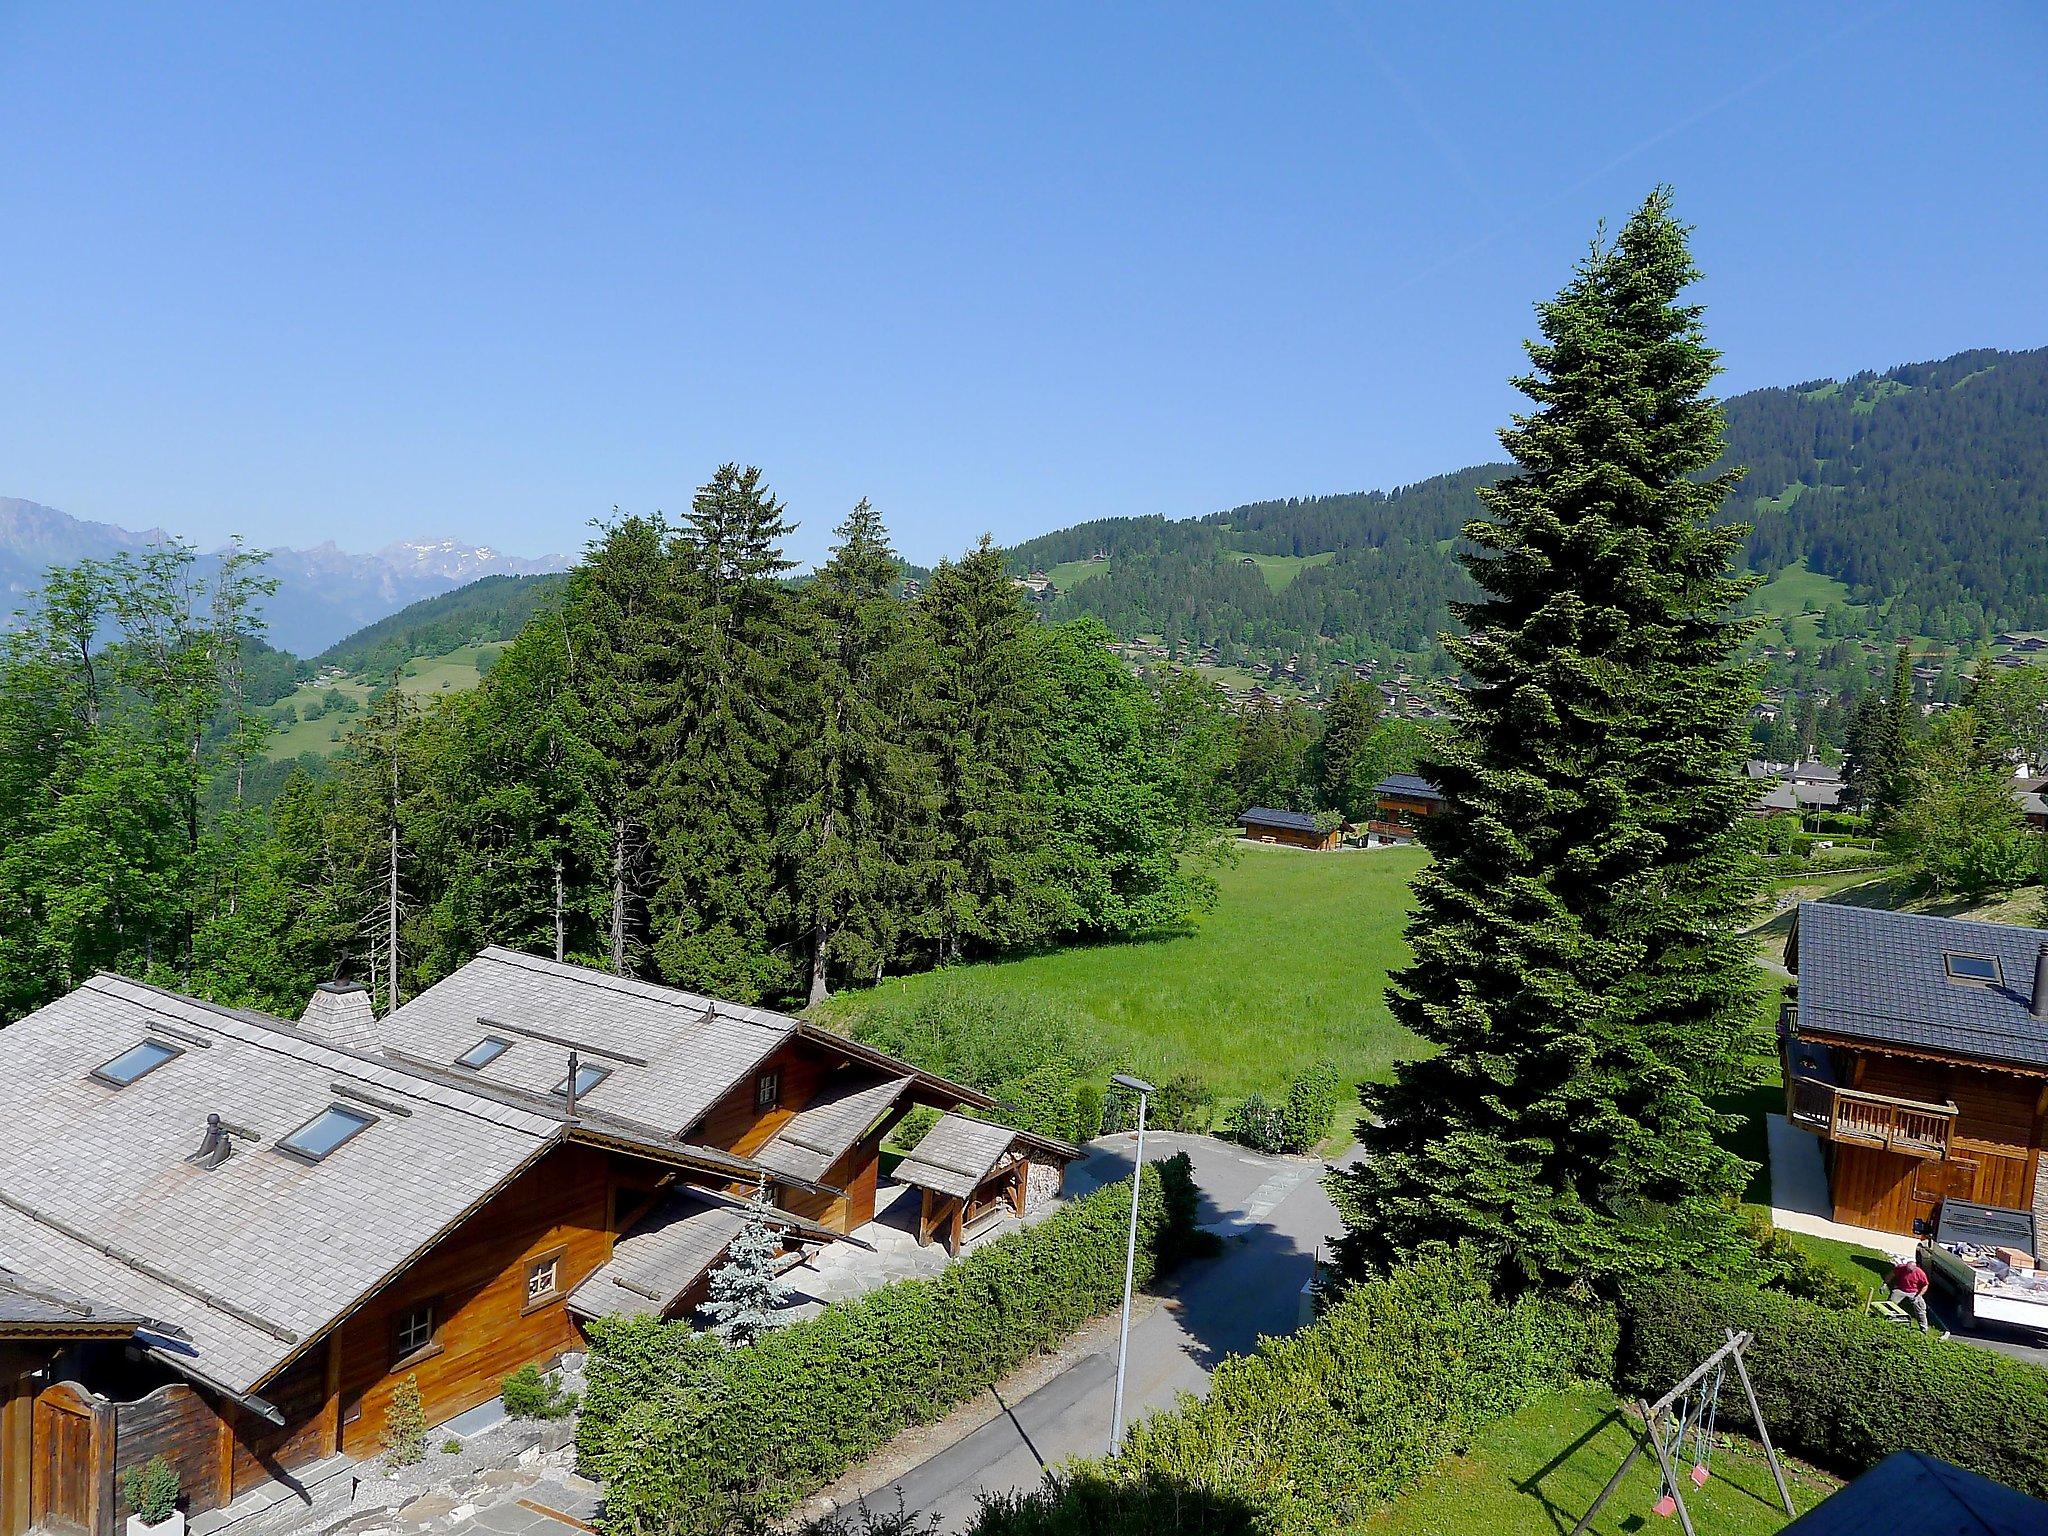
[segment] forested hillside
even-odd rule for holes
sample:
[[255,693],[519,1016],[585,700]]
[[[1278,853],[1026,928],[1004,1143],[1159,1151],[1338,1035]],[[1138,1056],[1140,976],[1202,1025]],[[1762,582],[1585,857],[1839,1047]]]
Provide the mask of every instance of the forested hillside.
[[[2048,628],[2048,348],[2025,352],[1971,351],[1944,360],[1742,394],[1726,401],[1729,463],[1750,471],[1722,515],[1755,523],[1743,553],[1752,567],[1769,575],[1800,564],[1842,586],[1834,638],[1881,632],[1973,645],[2003,628]],[[1259,502],[1198,519],[1128,518],[1085,523],[1022,543],[1010,552],[1014,569],[1047,571],[1058,588],[1053,615],[1095,614],[1121,636],[1160,635],[1169,644],[1217,645],[1222,661],[1314,653],[1351,658],[1396,654],[1432,668],[1441,660],[1433,637],[1451,624],[1450,602],[1471,594],[1455,556],[1460,528],[1481,509],[1474,493],[1504,472],[1491,464],[1382,492]]]
[[413,658],[443,654],[469,644],[512,639],[547,599],[560,593],[568,577],[560,574],[490,576],[452,591],[421,600],[350,635],[314,659],[320,665],[371,676],[387,676]]

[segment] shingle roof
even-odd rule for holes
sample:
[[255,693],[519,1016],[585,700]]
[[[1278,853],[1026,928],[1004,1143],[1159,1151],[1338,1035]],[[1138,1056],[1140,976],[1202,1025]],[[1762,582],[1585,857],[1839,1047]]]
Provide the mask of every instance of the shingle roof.
[[[424,1079],[256,1013],[217,1008],[127,980],[102,976],[0,1032],[0,1078],[9,1084],[10,1113],[0,1119],[0,1262],[162,1324],[145,1339],[193,1374],[233,1392],[250,1392],[362,1297],[559,1138],[561,1121]],[[274,1144],[336,1103],[374,1116],[375,1123],[316,1164],[281,1154]],[[88,1074],[148,1036],[182,1052],[119,1089]],[[211,1113],[235,1129],[232,1154],[215,1169],[192,1164]]]
[[937,1121],[894,1171],[898,1181],[939,1193],[965,1197],[993,1172],[1002,1157],[1018,1144],[1050,1153],[1066,1162],[1083,1156],[1083,1149],[1055,1139],[956,1114],[944,1114]]
[[[1916,1047],[1958,1056],[2039,1068],[2048,1066],[2048,1023],[2029,1014],[2037,957],[2048,935],[2037,929],[1917,915],[1832,903],[1804,902],[1798,909],[1790,961],[1799,976],[1798,1024],[1801,1034],[1815,1033]],[[1948,953],[1996,957],[2002,977],[1997,985],[1966,985],[1949,980],[1944,957]]]
[[1893,1453],[1783,1529],[1783,1536],[1863,1536],[1872,1531],[1908,1529],[1925,1533],[1968,1532],[1981,1536],[2039,1536],[2048,1529],[2048,1504],[1982,1476],[1910,1449]]
[[1374,793],[1427,799],[1443,799],[1442,793],[1433,783],[1419,776],[1410,774],[1392,774],[1375,786]]
[[1248,809],[1237,819],[1240,825],[1262,826],[1295,831],[1318,832],[1315,819],[1312,815],[1295,811],[1256,806]]
[[0,1265],[0,1339],[79,1337],[131,1333],[145,1320],[135,1314],[110,1308],[75,1295],[60,1287],[37,1281]]
[[[679,1187],[671,1191],[615,1243],[612,1258],[578,1285],[566,1301],[570,1310],[580,1316],[663,1315],[719,1260],[747,1223],[747,1206],[738,1200],[705,1190]],[[768,1225],[818,1241],[832,1241],[838,1235],[775,1207],[762,1208]]]
[[1758,813],[1789,812],[1798,810],[1801,803],[1793,785],[1786,781],[1778,781],[1753,804]]
[[789,1118],[769,1141],[754,1151],[754,1159],[770,1170],[808,1180],[821,1180],[838,1159],[905,1094],[911,1084],[910,1077],[879,1077],[864,1068],[849,1066],[832,1074],[807,1105]]
[[768,1010],[492,947],[388,1016],[379,1027],[385,1044],[424,1061],[452,1064],[488,1034],[509,1042],[509,1048],[474,1073],[478,1081],[547,1096],[564,1079],[569,1049],[609,1074],[579,1101],[579,1106],[635,1121],[669,1135],[681,1135],[785,1042],[799,1037],[968,1102],[987,1104],[985,1096],[792,1017]]

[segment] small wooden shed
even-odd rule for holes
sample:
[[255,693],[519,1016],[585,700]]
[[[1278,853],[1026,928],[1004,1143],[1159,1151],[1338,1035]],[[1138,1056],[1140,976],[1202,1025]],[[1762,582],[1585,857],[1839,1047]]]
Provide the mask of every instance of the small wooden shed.
[[893,1177],[922,1191],[917,1237],[920,1243],[942,1242],[956,1257],[964,1241],[1007,1213],[1022,1215],[1060,1194],[1067,1166],[1084,1155],[1083,1148],[1034,1133],[950,1113],[942,1115],[897,1168]]

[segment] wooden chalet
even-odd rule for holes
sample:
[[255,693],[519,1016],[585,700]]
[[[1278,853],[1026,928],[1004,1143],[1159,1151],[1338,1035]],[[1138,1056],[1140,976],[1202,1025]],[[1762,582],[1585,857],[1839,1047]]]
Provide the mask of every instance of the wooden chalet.
[[1340,830],[1334,827],[1326,831],[1319,827],[1314,816],[1301,812],[1264,807],[1251,807],[1236,820],[1241,836],[1251,841],[1322,850],[1337,847]]
[[2048,1215],[2048,1179],[2041,1176],[2043,1146],[2048,1144],[2048,942],[2038,930],[1809,901],[1798,908],[1787,960],[1799,982],[1779,1027],[1789,1123],[1821,1138],[1834,1220],[1900,1234],[1928,1234],[1945,1197]]
[[881,1137],[914,1105],[988,1107],[986,1097],[791,1017],[493,948],[381,1021],[358,988],[325,987],[297,1024],[104,975],[0,1032],[0,1065],[14,1097],[0,1141],[0,1536],[39,1526],[110,1536],[127,1513],[119,1474],[158,1452],[176,1464],[188,1515],[224,1506],[247,1489],[333,1458],[377,1455],[395,1387],[416,1380],[430,1426],[492,1399],[509,1372],[577,1348],[585,1321],[622,1314],[687,1315],[758,1197],[792,1249],[831,1241],[872,1219]]
[[1067,1165],[1085,1155],[1082,1148],[1059,1140],[951,1113],[942,1115],[894,1171],[894,1179],[920,1189],[922,1199],[916,1237],[920,1243],[941,1242],[956,1256],[964,1242],[1009,1212],[1022,1216],[1062,1192]]
[[1403,842],[1413,841],[1418,823],[1442,809],[1445,797],[1433,783],[1414,774],[1393,774],[1384,779],[1374,787],[1375,816],[1367,825],[1367,834],[1382,841]]

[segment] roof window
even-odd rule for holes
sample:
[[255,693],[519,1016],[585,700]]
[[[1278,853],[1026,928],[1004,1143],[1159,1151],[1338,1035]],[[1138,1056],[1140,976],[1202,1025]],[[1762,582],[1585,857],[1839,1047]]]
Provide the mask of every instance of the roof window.
[[511,1042],[496,1036],[485,1036],[457,1058],[457,1064],[470,1069],[481,1069],[497,1059],[510,1049]]
[[92,1070],[90,1076],[118,1088],[127,1086],[164,1063],[183,1053],[179,1048],[155,1039],[146,1039]]
[[1951,981],[1976,985],[1997,985],[2002,979],[1998,957],[1958,952],[1945,952],[1943,957],[1947,976]]
[[[575,1097],[580,1098],[596,1087],[610,1075],[610,1068],[588,1063],[579,1063],[573,1074],[573,1084]],[[571,1090],[571,1076],[566,1076],[551,1091],[557,1096],[567,1098]]]
[[374,1116],[338,1105],[330,1105],[308,1122],[274,1144],[277,1149],[309,1162],[322,1161],[349,1140],[375,1122]]

